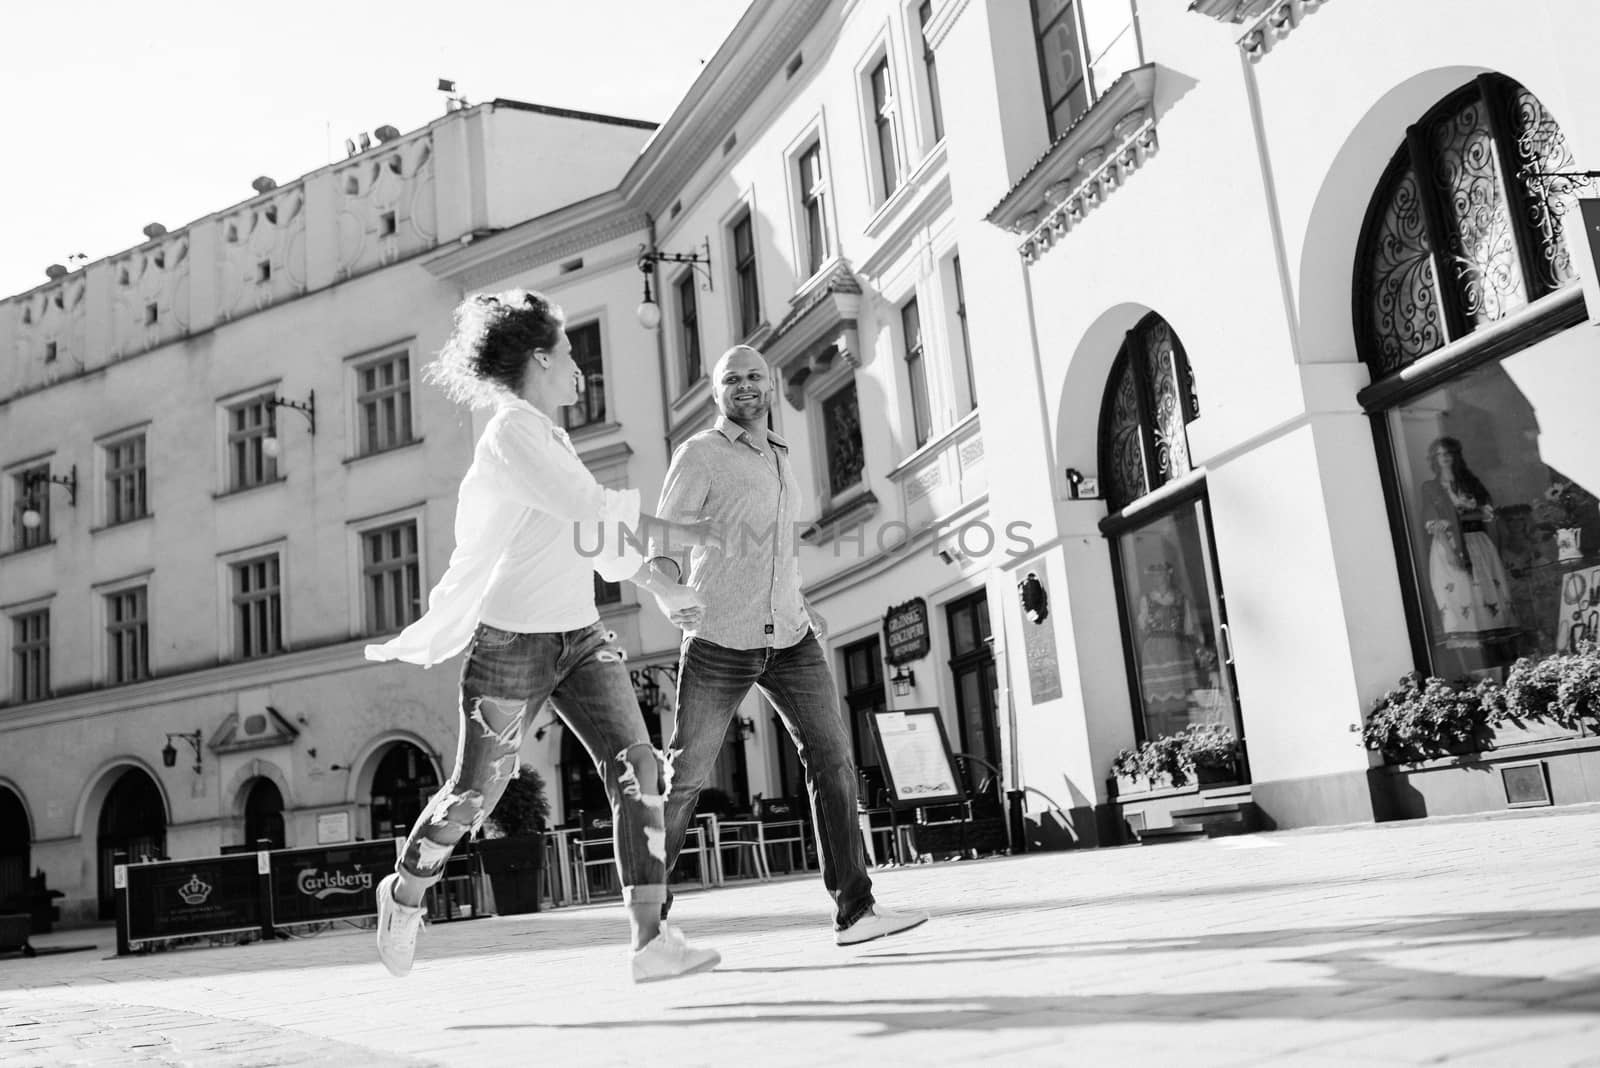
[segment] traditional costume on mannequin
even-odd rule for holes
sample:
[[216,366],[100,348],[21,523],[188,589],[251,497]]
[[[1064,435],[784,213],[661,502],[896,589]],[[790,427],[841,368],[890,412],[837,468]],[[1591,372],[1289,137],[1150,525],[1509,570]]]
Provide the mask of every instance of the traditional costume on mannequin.
[[1145,571],[1154,585],[1140,596],[1137,619],[1140,642],[1140,673],[1146,714],[1153,726],[1159,724],[1161,734],[1173,733],[1186,725],[1190,692],[1202,685],[1195,661],[1195,627],[1189,601],[1172,581],[1173,569],[1170,563],[1149,565]]
[[1458,440],[1442,437],[1429,448],[1430,463],[1438,477],[1423,483],[1420,489],[1423,521],[1429,535],[1429,579],[1446,647],[1469,648],[1516,634],[1517,624],[1509,580],[1495,541],[1491,535],[1494,511],[1488,492],[1465,465]]

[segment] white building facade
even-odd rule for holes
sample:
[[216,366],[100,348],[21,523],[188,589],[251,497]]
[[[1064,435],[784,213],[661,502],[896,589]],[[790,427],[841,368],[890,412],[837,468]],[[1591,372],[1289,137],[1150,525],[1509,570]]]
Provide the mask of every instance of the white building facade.
[[[885,784],[868,723],[873,711],[937,707],[970,786],[1009,794],[1014,831],[1036,847],[1121,842],[1130,821],[1171,815],[1117,796],[1109,780],[1119,750],[1206,723],[1244,740],[1236,784],[1180,803],[1245,805],[1261,827],[1415,816],[1359,735],[1366,709],[1405,672],[1500,679],[1514,658],[1565,649],[1588,633],[1562,597],[1600,543],[1594,432],[1581,413],[1597,344],[1567,234],[1600,152],[1600,109],[1580,80],[1600,29],[1576,0],[1510,6],[1483,0],[907,0],[755,2],[661,128],[516,105],[474,108],[4,303],[4,502],[13,518],[0,574],[10,638],[0,719],[0,796],[28,827],[27,856],[88,915],[111,847],[204,853],[253,839],[257,783],[272,784],[290,845],[400,831],[448,762],[456,672],[361,664],[361,642],[405,619],[448,558],[453,492],[477,427],[424,388],[409,388],[403,433],[388,403],[443,340],[450,307],[465,294],[527,285],[559,301],[592,389],[568,419],[575,445],[600,479],[656,496],[674,447],[714,418],[707,372],[729,345],[757,346],[782,380],[773,416],[807,494],[802,559],[808,597],[821,611],[870,807]],[[805,792],[793,750],[769,704],[754,694],[729,737],[717,782],[733,806]],[[624,586],[599,590],[603,616],[622,638],[652,730],[670,735],[678,634]],[[1555,803],[1600,799],[1592,745],[1566,731],[1502,737],[1540,768]],[[584,757],[545,712],[524,753],[554,784],[558,820],[600,803]],[[1540,504],[1570,485],[1571,518],[1554,525]],[[1466,809],[1504,806],[1498,780]],[[647,292],[661,322],[647,329],[635,310]],[[317,429],[272,398],[310,405]],[[107,803],[134,768],[140,789]]]

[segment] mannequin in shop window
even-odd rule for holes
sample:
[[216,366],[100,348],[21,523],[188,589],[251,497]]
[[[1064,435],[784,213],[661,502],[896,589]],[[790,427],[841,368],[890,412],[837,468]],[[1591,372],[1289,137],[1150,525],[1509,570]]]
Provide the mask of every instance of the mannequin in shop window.
[[1517,634],[1516,615],[1508,579],[1496,539],[1495,512],[1490,493],[1465,462],[1461,441],[1447,436],[1436,439],[1428,448],[1428,462],[1434,477],[1421,485],[1421,512],[1429,540],[1429,578],[1445,646],[1463,653],[1463,668],[1474,670],[1493,666],[1493,660],[1504,659],[1487,647]]
[[1188,599],[1175,583],[1173,564],[1168,560],[1145,566],[1145,588],[1138,602],[1137,625],[1140,642],[1140,671],[1145,709],[1153,734],[1166,735],[1181,730],[1187,723],[1190,692],[1202,686],[1196,662],[1197,642],[1194,614]]

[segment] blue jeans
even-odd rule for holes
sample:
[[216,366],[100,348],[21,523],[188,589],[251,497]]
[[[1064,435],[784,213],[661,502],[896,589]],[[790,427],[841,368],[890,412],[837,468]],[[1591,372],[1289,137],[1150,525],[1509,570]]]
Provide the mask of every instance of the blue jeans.
[[833,679],[820,645],[809,630],[799,643],[784,649],[731,649],[697,638],[687,638],[681,649],[676,727],[668,750],[673,753],[671,787],[666,806],[668,871],[675,864],[694,813],[697,797],[706,784],[737,708],[754,684],[773,703],[788,730],[803,765],[818,839],[818,852],[824,885],[836,902],[835,923],[840,930],[850,925],[875,903],[858,821],[857,774]]
[[602,623],[566,633],[514,633],[479,624],[469,645],[461,683],[461,727],[454,773],[428,803],[408,837],[396,867],[425,886],[438,881],[454,845],[486,820],[515,773],[524,730],[547,698],[586,748],[603,780],[612,809],[616,860],[627,904],[664,902],[666,878],[663,811],[664,762],[651,743],[620,652]]

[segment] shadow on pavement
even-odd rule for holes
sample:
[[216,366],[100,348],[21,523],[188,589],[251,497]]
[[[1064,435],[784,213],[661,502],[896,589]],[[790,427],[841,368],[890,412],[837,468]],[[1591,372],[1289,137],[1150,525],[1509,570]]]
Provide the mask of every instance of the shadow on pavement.
[[[927,1030],[993,1030],[1092,1025],[1130,1020],[1329,1018],[1357,1014],[1364,1020],[1415,1020],[1600,1014],[1592,999],[1600,992],[1600,975],[1573,979],[1539,979],[1524,975],[1463,973],[1407,967],[1386,962],[1383,956],[1438,947],[1458,948],[1512,941],[1561,941],[1600,933],[1600,909],[1474,913],[1435,919],[1212,934],[1183,939],[1107,940],[1066,944],[871,953],[832,965],[716,969],[718,974],[821,973],[843,968],[949,965],[1070,957],[1328,947],[1326,951],[1270,957],[1272,963],[1312,964],[1327,970],[1311,984],[1165,993],[987,996],[980,991],[963,997],[886,997],[875,1000],[774,1000],[675,1005],[669,1018],[455,1025],[451,1030],[657,1028],[760,1023],[876,1025],[875,1036]],[[1216,969],[1215,982],[1226,984],[1226,968]]]

